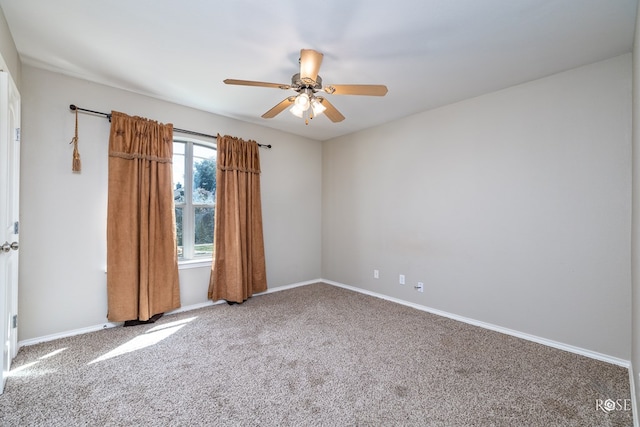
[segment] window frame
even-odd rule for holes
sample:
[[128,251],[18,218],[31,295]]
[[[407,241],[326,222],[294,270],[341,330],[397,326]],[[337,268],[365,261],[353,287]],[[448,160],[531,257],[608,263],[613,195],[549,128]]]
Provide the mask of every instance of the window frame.
[[[193,203],[194,158],[194,145],[196,145],[215,150],[217,158],[217,144],[214,142],[198,139],[173,136],[174,152],[176,143],[184,144],[184,181],[183,185],[184,193],[184,203],[176,203],[174,199],[174,208],[182,208],[182,256],[178,256],[178,262],[181,268],[196,267],[200,264],[210,264],[212,260],[212,256],[195,256],[195,209],[199,207],[213,208],[215,213],[215,198],[213,204],[199,203]],[[172,188],[175,190],[176,183],[172,181]]]

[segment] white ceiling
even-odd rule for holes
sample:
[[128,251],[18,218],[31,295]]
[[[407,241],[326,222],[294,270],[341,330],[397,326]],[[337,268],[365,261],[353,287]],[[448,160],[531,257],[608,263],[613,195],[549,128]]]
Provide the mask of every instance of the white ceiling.
[[[619,55],[632,50],[637,0],[328,0],[312,2],[285,0],[121,0],[99,1],[75,0],[0,0],[23,63],[223,115],[323,141],[429,109]],[[325,54],[320,73],[325,84],[386,84],[390,92],[384,97],[326,95],[347,118],[336,124],[323,117],[316,117],[309,125],[285,111],[271,120],[259,116],[294,92],[268,88],[224,85],[223,80],[229,78],[288,84],[297,69],[300,48],[314,49]],[[214,134],[218,129],[193,129]]]

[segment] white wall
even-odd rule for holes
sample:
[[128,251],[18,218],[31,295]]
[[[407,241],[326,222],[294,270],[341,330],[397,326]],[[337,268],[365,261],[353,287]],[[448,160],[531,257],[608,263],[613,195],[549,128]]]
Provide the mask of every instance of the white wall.
[[[268,283],[270,288],[320,278],[321,237],[321,143],[249,124],[31,67],[23,66],[22,75],[21,246],[19,303],[20,341],[106,323],[106,229],[108,142],[110,124],[105,118],[83,114],[79,118],[79,147],[83,170],[79,175],[71,172],[72,147],[69,143],[74,133],[74,116],[69,109],[69,104],[104,112],[115,110],[146,117],[186,129],[212,134],[228,134],[273,145],[272,150],[261,150],[263,216]],[[182,306],[207,302],[209,267],[180,270]]]
[[[420,114],[323,143],[323,231],[322,272],[324,278],[443,311],[618,358],[630,360],[630,227],[631,213],[631,54],[626,55]],[[422,295],[412,288],[419,280],[426,284]],[[398,274],[406,274],[407,286],[398,285]],[[373,279],[373,269],[380,269],[380,279]]]

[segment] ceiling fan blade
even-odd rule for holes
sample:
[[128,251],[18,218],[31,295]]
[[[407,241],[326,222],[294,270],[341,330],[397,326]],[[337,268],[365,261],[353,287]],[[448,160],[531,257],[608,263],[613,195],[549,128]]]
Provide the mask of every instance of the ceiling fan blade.
[[339,95],[356,95],[379,96],[384,96],[389,91],[385,85],[330,85],[322,89],[327,93]]
[[323,58],[323,54],[314,50],[308,49],[302,49],[300,52],[300,78],[303,83],[310,85],[315,85],[319,71]]
[[222,82],[226,83],[224,84],[251,86],[260,87],[278,88],[283,89],[290,89],[291,87],[290,85],[284,84],[273,83],[254,81],[243,80],[231,79],[226,79]]
[[326,109],[323,113],[333,122],[342,122],[345,118],[326,98],[320,97],[316,97],[319,101]]
[[290,97],[286,98],[278,104],[262,115],[263,118],[273,118],[284,110],[289,106],[295,101],[295,97]]

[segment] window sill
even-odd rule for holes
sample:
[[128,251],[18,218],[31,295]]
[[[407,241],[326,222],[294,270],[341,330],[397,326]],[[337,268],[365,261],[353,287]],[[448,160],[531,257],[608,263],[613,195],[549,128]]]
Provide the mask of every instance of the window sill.
[[212,258],[206,258],[202,259],[182,260],[178,260],[178,266],[179,270],[195,268],[209,267],[210,269],[212,262]]

